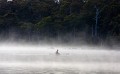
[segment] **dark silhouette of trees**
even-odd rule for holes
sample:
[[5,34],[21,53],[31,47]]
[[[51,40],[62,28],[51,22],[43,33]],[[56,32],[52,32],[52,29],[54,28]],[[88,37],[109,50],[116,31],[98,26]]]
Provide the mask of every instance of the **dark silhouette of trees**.
[[[73,38],[80,37],[84,37],[88,42],[92,42],[92,40],[96,42],[107,40],[110,38],[114,39],[119,42],[120,40],[120,0],[61,0],[58,2],[55,1],[57,0],[15,0],[12,2],[3,1],[1,0],[0,5],[0,34],[3,35],[3,33],[6,37],[9,35],[8,33],[14,32],[21,36],[17,36],[20,37],[23,35],[22,37],[29,37],[29,41],[31,39],[33,35],[41,37],[42,36],[46,36],[56,38],[54,37],[64,36],[67,34],[71,33],[73,37]],[[97,36],[97,41],[94,37],[93,39],[93,35],[96,36]]]

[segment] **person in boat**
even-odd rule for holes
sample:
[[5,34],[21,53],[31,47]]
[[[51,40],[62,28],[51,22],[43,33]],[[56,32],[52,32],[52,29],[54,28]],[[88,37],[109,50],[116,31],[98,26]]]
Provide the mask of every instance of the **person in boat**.
[[60,55],[59,51],[57,49],[56,54],[56,55]]

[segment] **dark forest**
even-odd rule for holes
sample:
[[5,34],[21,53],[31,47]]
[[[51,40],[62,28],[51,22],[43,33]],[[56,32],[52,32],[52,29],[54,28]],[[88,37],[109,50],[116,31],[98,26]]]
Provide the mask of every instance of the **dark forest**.
[[16,0],[10,1],[0,0],[0,39],[3,40],[14,38],[15,40],[24,39],[28,41],[36,41],[46,39],[50,40],[52,39],[57,41],[70,42],[79,42],[77,43],[84,41],[85,43],[92,44],[98,44],[105,43],[109,45],[112,45],[113,43],[118,44],[120,44],[120,0],[62,0],[58,1],[52,0]]

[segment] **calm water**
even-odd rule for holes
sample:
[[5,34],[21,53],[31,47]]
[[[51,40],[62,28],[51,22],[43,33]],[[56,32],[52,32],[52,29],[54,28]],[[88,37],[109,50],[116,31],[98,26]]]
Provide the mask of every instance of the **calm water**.
[[[95,48],[92,50],[90,50],[94,48],[67,48],[55,47],[57,48],[49,47],[36,47],[24,46],[26,47],[20,46],[12,46],[4,47],[6,46],[1,46],[0,49],[0,74],[120,74],[120,58],[119,60],[120,55],[120,51],[106,50],[102,49],[102,50]],[[55,53],[56,49],[60,49],[59,50],[61,54],[62,55],[56,56]]]

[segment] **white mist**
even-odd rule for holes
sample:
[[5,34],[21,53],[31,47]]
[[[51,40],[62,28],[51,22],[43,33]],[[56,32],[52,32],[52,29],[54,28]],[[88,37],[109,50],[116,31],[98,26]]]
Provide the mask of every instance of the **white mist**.
[[[0,47],[0,74],[101,74],[99,73],[106,74],[120,74],[120,58],[119,60],[120,55],[120,51],[115,50],[111,50],[103,48],[93,47],[82,46],[77,47],[75,46],[66,46],[48,45],[28,45],[22,44],[24,45],[18,44],[1,44]],[[58,49],[60,53],[60,55],[56,55],[55,52]]]

